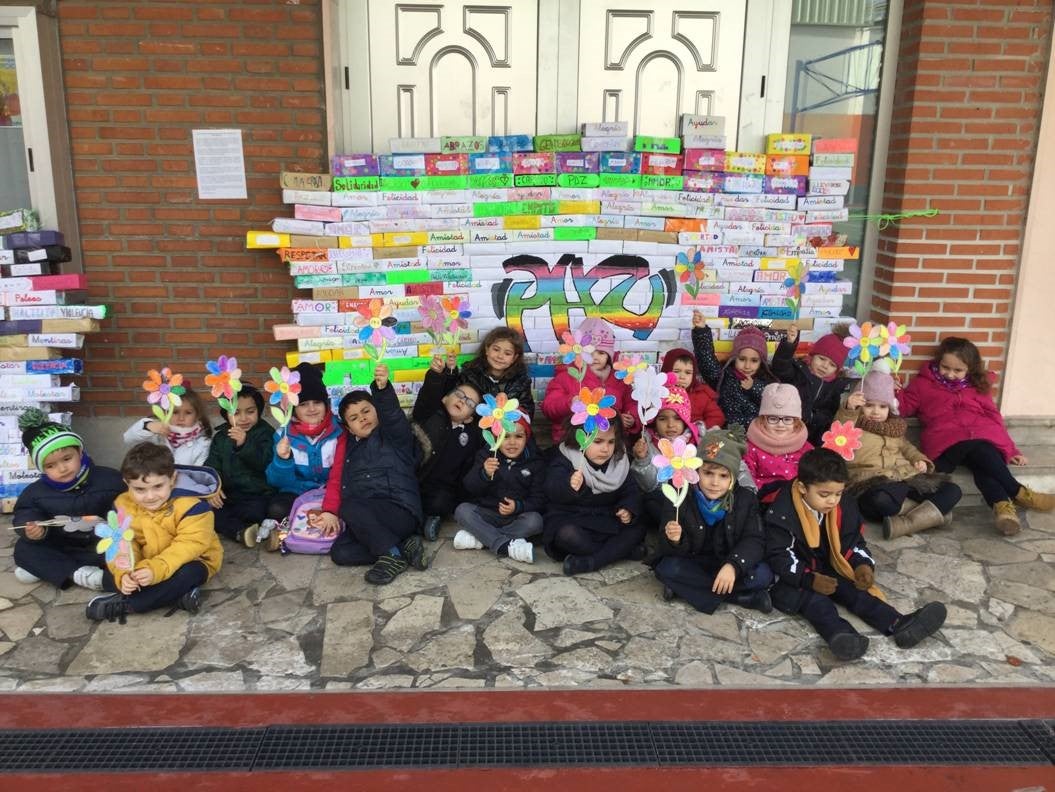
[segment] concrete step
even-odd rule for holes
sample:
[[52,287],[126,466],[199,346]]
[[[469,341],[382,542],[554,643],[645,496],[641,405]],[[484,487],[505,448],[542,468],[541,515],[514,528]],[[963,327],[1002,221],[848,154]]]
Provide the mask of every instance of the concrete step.
[[[1012,475],[1022,484],[1042,492],[1055,492],[1055,444],[1019,444],[1019,448],[1029,461],[1027,466],[1019,467],[1011,466]],[[964,468],[957,468],[951,478],[963,491],[963,497],[957,508],[973,506],[986,506],[981,495],[976,488],[971,473]]]

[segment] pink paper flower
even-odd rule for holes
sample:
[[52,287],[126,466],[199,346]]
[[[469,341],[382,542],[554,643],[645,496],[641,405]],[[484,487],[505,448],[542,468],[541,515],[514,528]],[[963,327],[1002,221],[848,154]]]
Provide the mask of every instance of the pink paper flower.
[[856,427],[851,420],[844,423],[835,420],[827,432],[822,435],[823,447],[835,452],[847,461],[852,461],[854,457],[854,452],[862,446],[860,439],[864,431]]
[[698,457],[695,445],[689,443],[682,437],[677,437],[672,441],[666,438],[660,439],[658,443],[659,454],[655,455],[652,460],[653,465],[657,468],[657,481],[661,483],[669,481],[675,489],[680,489],[687,484],[692,484],[699,481],[698,468],[702,466],[702,460]]

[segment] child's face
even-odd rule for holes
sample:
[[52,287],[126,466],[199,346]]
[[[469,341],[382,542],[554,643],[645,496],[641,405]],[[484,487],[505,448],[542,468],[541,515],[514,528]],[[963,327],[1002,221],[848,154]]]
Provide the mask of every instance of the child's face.
[[686,430],[685,422],[671,409],[663,409],[658,414],[655,420],[655,427],[657,435],[662,438],[673,439],[683,434]]
[[749,349],[744,349],[739,352],[734,364],[737,371],[744,375],[753,377],[760,367],[761,359],[756,351]]
[[733,486],[732,476],[728,469],[723,466],[711,463],[704,463],[699,472],[699,488],[705,497],[711,500],[716,500],[724,496]]
[[53,481],[60,483],[67,483],[73,481],[81,467],[82,449],[78,447],[65,447],[57,450],[47,455],[43,461],[41,472]]
[[125,479],[131,497],[138,505],[150,511],[156,511],[163,507],[170,497],[176,481],[176,474],[174,473],[170,476],[152,474],[136,479]]
[[832,359],[824,355],[815,354],[810,357],[809,368],[810,372],[822,379],[829,377],[836,373],[838,367]]
[[526,447],[527,441],[527,435],[523,426],[515,425],[514,431],[507,434],[500,448],[501,453],[508,459],[516,459],[520,457]]
[[462,424],[471,422],[476,408],[480,401],[480,395],[475,388],[468,384],[463,384],[453,390],[443,397],[442,402],[452,422]]
[[839,504],[846,485],[841,482],[830,481],[807,485],[797,482],[796,484],[806,503],[810,508],[822,514],[827,514]]
[[609,356],[606,352],[596,350],[592,352],[590,366],[596,372],[602,372],[608,369],[611,363]]
[[240,396],[237,401],[237,408],[233,420],[233,425],[237,428],[243,431],[248,431],[259,422],[260,416],[257,406],[253,398],[246,396]]
[[492,375],[499,375],[506,371],[516,362],[517,354],[515,349],[512,343],[506,340],[498,340],[488,346],[485,351],[485,355],[488,367]]
[[615,450],[615,432],[610,427],[607,431],[599,432],[594,440],[585,452],[585,456],[588,461],[596,465],[601,465],[608,461],[614,456]]
[[301,401],[294,409],[294,415],[298,421],[311,425],[316,425],[322,422],[326,412],[326,406],[324,402],[320,401]]
[[677,376],[677,385],[688,391],[693,383],[694,375],[694,367],[692,363],[683,360],[679,360],[673,364],[671,371]]
[[862,415],[867,419],[878,422],[883,422],[888,418],[890,411],[889,405],[879,402],[871,401],[867,401],[862,408]]
[[795,416],[776,416],[768,415],[763,417],[770,433],[778,437],[792,434],[795,429],[795,423],[797,419]]
[[364,439],[370,436],[378,424],[378,415],[375,407],[370,401],[365,400],[351,404],[347,407],[342,418],[350,433],[357,438]]
[[944,354],[939,363],[939,370],[942,376],[950,380],[957,380],[965,378],[968,373],[967,365],[958,356],[950,352]]
[[188,429],[192,428],[199,420],[197,413],[193,406],[187,400],[183,400],[179,406],[175,408],[171,419],[169,425],[173,427]]

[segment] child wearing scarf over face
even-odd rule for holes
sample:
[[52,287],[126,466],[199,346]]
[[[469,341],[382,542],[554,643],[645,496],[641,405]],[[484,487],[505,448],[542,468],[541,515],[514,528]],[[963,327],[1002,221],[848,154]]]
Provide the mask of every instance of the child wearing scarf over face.
[[807,439],[807,428],[801,417],[801,405],[799,393],[790,384],[769,384],[763,391],[759,416],[752,421],[747,431],[748,443],[744,461],[756,484],[759,499],[763,504],[771,502],[782,484],[795,478],[800,457],[814,447]]
[[18,420],[23,431],[22,440],[34,465],[43,475],[18,495],[13,516],[13,525],[24,526],[14,548],[15,577],[26,584],[44,580],[61,589],[72,583],[93,590],[103,590],[103,558],[94,550],[98,540],[91,528],[95,520],[79,526],[87,530],[66,531],[63,527],[47,527],[41,524],[59,515],[76,518],[93,517],[102,522],[113,507],[114,499],[127,488],[120,473],[108,467],[95,466],[84,448],[83,440],[68,428],[49,421],[47,414],[37,409],[29,409]]
[[767,590],[773,579],[771,570],[763,561],[765,545],[757,498],[752,491],[738,486],[736,481],[744,448],[741,431],[714,429],[701,436],[698,454],[703,461],[698,482],[678,509],[666,498],[662,516],[663,530],[656,555],[650,562],[658,579],[664,584],[664,599],[683,598],[700,611],[711,615],[724,600],[769,614],[773,607]]

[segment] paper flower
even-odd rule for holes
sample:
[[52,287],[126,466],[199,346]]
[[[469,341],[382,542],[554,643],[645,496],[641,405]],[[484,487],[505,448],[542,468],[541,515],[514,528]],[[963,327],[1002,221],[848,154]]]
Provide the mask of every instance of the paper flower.
[[627,357],[622,357],[613,364],[616,379],[624,381],[628,385],[632,385],[637,374],[648,368],[648,364],[638,355],[634,355]]
[[210,387],[212,396],[217,398],[220,407],[226,412],[232,414],[237,410],[237,394],[242,390],[241,372],[235,357],[220,355],[216,361],[206,361],[206,368],[209,373],[204,377],[205,384]]
[[844,345],[849,349],[847,360],[859,373],[865,373],[870,367],[875,358],[880,356],[881,341],[879,327],[868,321],[860,325],[853,323],[849,330],[850,335],[843,340]]
[[131,516],[126,514],[122,508],[108,513],[106,522],[97,524],[94,529],[94,533],[101,538],[96,547],[96,553],[105,554],[105,560],[109,563],[114,563],[118,569],[129,571],[134,568],[134,561],[131,541],[134,537],[134,532],[131,527]]
[[515,422],[519,420],[523,414],[518,408],[519,404],[517,399],[508,399],[506,393],[500,393],[496,395],[486,394],[483,402],[477,405],[476,410],[477,414],[481,416],[479,423],[480,429],[488,429],[496,425],[508,432],[513,431]]
[[472,315],[468,303],[463,303],[460,297],[443,297],[440,301],[444,315],[446,332],[453,337],[460,331],[468,327],[468,320]]
[[359,340],[363,343],[379,346],[395,338],[395,333],[391,328],[398,323],[393,314],[393,307],[378,298],[371,300],[365,308],[360,308],[354,321],[356,327],[360,327]]
[[616,401],[616,397],[605,393],[604,389],[599,387],[594,389],[582,388],[577,396],[573,398],[571,406],[573,414],[571,420],[572,425],[583,427],[584,431],[588,433],[608,430],[610,426],[610,420],[616,416],[616,410],[612,408]]
[[659,454],[655,455],[652,460],[653,465],[657,468],[657,481],[661,483],[668,482],[675,488],[680,489],[689,484],[693,484],[699,481],[697,470],[704,463],[697,455],[697,449],[693,444],[689,443],[682,437],[677,437],[672,441],[666,438],[661,438],[658,443]]
[[886,347],[886,353],[892,361],[893,374],[898,371],[905,356],[911,353],[911,336],[907,334],[907,327],[903,325],[898,325],[893,321],[884,326],[880,326],[879,331],[882,344],[881,349]]
[[679,252],[676,257],[675,272],[680,283],[687,283],[691,280],[698,282],[702,280],[704,276],[704,265],[702,259],[702,253],[696,247],[690,247],[687,251]]
[[595,351],[590,333],[571,332],[565,331],[562,335],[563,343],[558,347],[558,352],[562,357],[562,361],[565,365],[581,367],[585,365],[585,358]]
[[292,418],[293,410],[299,403],[299,394],[301,390],[300,373],[283,366],[282,368],[272,367],[269,372],[271,379],[264,384],[264,390],[270,394],[269,399],[271,413],[282,428],[287,426]]
[[822,446],[838,454],[847,461],[853,460],[855,451],[862,446],[860,439],[864,431],[856,427],[852,421],[842,423],[836,421],[831,424],[830,429],[822,435]]
[[446,326],[446,317],[443,306],[436,295],[428,295],[422,299],[418,307],[418,311],[421,316],[421,323],[425,330],[432,336],[434,340],[438,340]]
[[637,404],[639,416],[643,425],[651,421],[658,413],[662,402],[669,394],[667,374],[659,372],[652,366],[646,366],[645,368],[635,373],[632,391],[632,397]]
[[186,392],[181,374],[173,374],[167,366],[159,371],[153,369],[147,372],[148,379],[144,381],[142,386],[148,393],[147,399],[155,416],[165,424],[169,421],[175,408],[181,405],[182,401],[181,396]]

